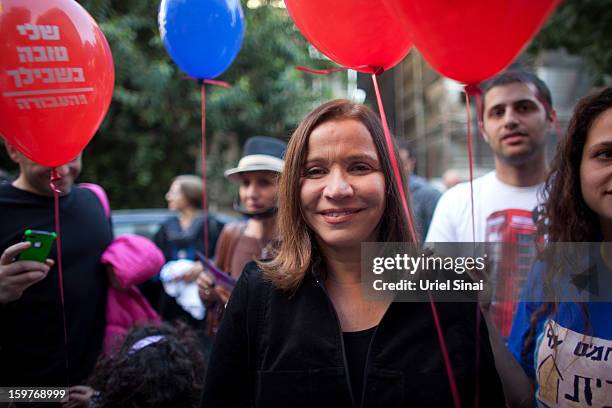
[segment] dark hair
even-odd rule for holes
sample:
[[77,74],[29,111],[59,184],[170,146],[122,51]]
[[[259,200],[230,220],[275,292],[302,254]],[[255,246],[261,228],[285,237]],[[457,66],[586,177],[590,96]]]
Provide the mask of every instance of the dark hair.
[[179,188],[182,194],[191,206],[197,209],[201,209],[203,204],[203,181],[201,177],[194,175],[179,175],[173,179],[173,182],[177,182],[179,184]]
[[595,119],[602,113],[612,107],[612,87],[607,87],[602,90],[583,98],[576,107],[569,124],[566,136],[559,143],[551,166],[551,170],[545,184],[544,195],[547,199],[544,205],[544,217],[539,220],[538,226],[541,234],[547,234],[549,242],[594,242],[600,240],[600,229],[599,218],[588,206],[582,196],[580,178],[580,167],[584,148],[588,134]]
[[[482,84],[482,101],[483,99],[482,109],[484,109],[484,103],[487,93],[494,87],[517,83],[533,84],[536,88],[537,93],[536,96],[544,106],[548,117],[550,117],[553,104],[550,91],[547,85],[539,78],[534,74],[530,72],[521,70],[508,70]],[[481,112],[482,117],[484,118],[483,112]]]
[[[368,106],[341,99],[330,101],[319,106],[309,113],[294,132],[287,146],[284,169],[279,181],[279,211],[277,220],[279,233],[279,243],[276,255],[271,261],[259,263],[266,277],[278,288],[286,290],[295,290],[300,284],[311,264],[313,256],[313,232],[304,219],[300,202],[300,190],[303,167],[306,161],[309,138],[312,132],[323,123],[351,119],[362,123],[369,132],[377,151],[381,165],[387,193],[384,212],[379,225],[379,241],[388,242],[411,242],[407,218],[403,211],[399,187],[393,175],[391,160],[386,144],[383,128],[378,116]],[[407,190],[404,172],[400,172],[405,193]],[[396,149],[393,145],[396,163],[401,163]]]
[[[565,242],[596,242],[601,240],[601,229],[599,217],[586,203],[582,195],[580,176],[580,168],[584,149],[590,129],[598,116],[612,107],[612,87],[608,87],[582,98],[577,105],[570,121],[566,135],[559,143],[545,185],[543,195],[546,199],[540,216],[537,222],[538,234],[550,243]],[[548,299],[555,299],[554,284],[557,275],[573,268],[574,261],[570,255],[552,245],[547,247],[541,255],[547,266],[543,283],[543,292]],[[558,312],[558,302],[545,302],[532,314],[530,330],[525,340],[523,354],[527,352],[534,340],[535,327],[540,317]],[[582,302],[580,308],[588,329],[590,321],[586,307]]]
[[[99,408],[128,407],[172,408],[177,407],[199,407],[205,374],[204,358],[200,348],[200,342],[193,330],[184,323],[179,322],[174,326],[166,323],[156,326],[152,325],[137,327],[129,331],[120,349],[110,356],[102,356],[98,361],[89,382],[92,387],[101,393],[95,405]],[[134,350],[133,345],[144,337],[162,335],[162,340]]]

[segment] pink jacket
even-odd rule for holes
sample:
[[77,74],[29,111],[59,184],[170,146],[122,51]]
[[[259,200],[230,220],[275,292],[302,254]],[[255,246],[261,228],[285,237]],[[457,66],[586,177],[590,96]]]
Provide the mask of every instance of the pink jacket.
[[101,262],[112,266],[115,272],[115,277],[121,288],[109,286],[106,311],[107,322],[104,341],[104,353],[110,355],[113,349],[120,346],[127,331],[133,326],[137,324],[161,322],[159,316],[138,289],[136,285],[143,282],[157,274],[164,263],[164,257],[161,251],[149,240],[141,236],[126,234],[118,237],[112,242],[102,255]]

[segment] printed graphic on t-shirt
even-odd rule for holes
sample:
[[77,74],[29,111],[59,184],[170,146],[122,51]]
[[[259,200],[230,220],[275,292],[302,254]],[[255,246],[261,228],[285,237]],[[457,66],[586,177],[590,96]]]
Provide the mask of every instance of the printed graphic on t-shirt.
[[491,279],[493,283],[493,301],[491,305],[491,312],[493,321],[505,338],[509,335],[516,306],[515,302],[507,301],[498,301],[494,299],[518,299],[522,285],[525,280],[535,258],[536,250],[534,241],[536,229],[532,217],[532,211],[517,209],[505,209],[491,214],[486,218],[485,241],[500,244],[491,256]]
[[544,329],[540,338],[536,358],[536,376],[538,387],[536,394],[539,407],[577,408],[581,407],[608,408],[612,407],[612,341],[595,337],[588,336],[571,330],[560,325],[553,320],[549,320],[544,324]]

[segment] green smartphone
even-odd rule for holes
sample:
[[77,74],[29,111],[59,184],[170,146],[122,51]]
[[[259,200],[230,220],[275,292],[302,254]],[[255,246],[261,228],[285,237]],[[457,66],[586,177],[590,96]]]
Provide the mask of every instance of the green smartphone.
[[31,242],[31,246],[27,249],[18,255],[17,260],[32,260],[44,263],[50,253],[53,243],[56,238],[56,233],[45,231],[29,229],[25,231],[23,239],[25,241]]

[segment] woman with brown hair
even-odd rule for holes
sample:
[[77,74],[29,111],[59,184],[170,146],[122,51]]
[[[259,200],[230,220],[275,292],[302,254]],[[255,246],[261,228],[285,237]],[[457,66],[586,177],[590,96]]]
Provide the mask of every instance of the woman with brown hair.
[[569,124],[567,135],[559,144],[545,188],[547,198],[539,224],[539,231],[548,240],[540,259],[533,267],[524,295],[525,301],[518,305],[508,344],[509,349],[536,387],[535,398],[538,406],[563,407],[612,406],[612,360],[609,356],[612,349],[612,295],[610,291],[612,274],[612,135],[612,86],[581,99]]
[[[288,144],[284,169],[279,182],[279,204],[278,225],[280,241],[272,260],[247,265],[230,299],[213,348],[203,401],[205,407],[264,407],[413,406],[452,407],[453,400],[429,304],[366,299],[361,290],[361,242],[409,242],[408,221],[403,214],[399,187],[393,177],[392,163],[385,144],[382,126],[377,116],[368,107],[343,100],[334,100],[316,108],[301,122]],[[475,304],[440,304],[435,305],[444,330],[461,402],[472,406],[477,381],[480,385],[482,406],[503,406],[503,393],[494,369],[485,326],[476,342]],[[475,368],[476,344],[480,344],[480,368]]]
[[[153,239],[163,252],[167,261],[182,259],[196,260],[195,251],[204,252],[203,219],[202,213],[203,191],[203,181],[201,177],[194,175],[179,175],[173,179],[169,189],[165,196],[169,210],[176,212],[175,216],[171,217],[163,223]],[[214,254],[216,243],[223,225],[213,215],[209,214],[208,219],[208,250],[210,254]],[[188,280],[195,280],[197,273],[189,274]]]
[[[196,260],[196,251],[205,252],[204,223],[204,215],[202,211],[203,195],[203,179],[196,175],[185,174],[177,176],[173,179],[168,191],[165,195],[168,209],[175,213],[162,223],[153,240],[163,253],[166,263],[166,271],[170,270],[183,281],[190,283],[196,280],[201,270]],[[178,319],[186,320],[192,327],[197,329],[201,326],[200,315],[195,317],[181,306],[174,297],[167,294],[158,276],[144,283],[140,288],[151,304],[160,314],[164,320],[171,321]],[[214,256],[215,247],[224,224],[216,215],[209,212],[206,220],[208,231],[208,253]]]

